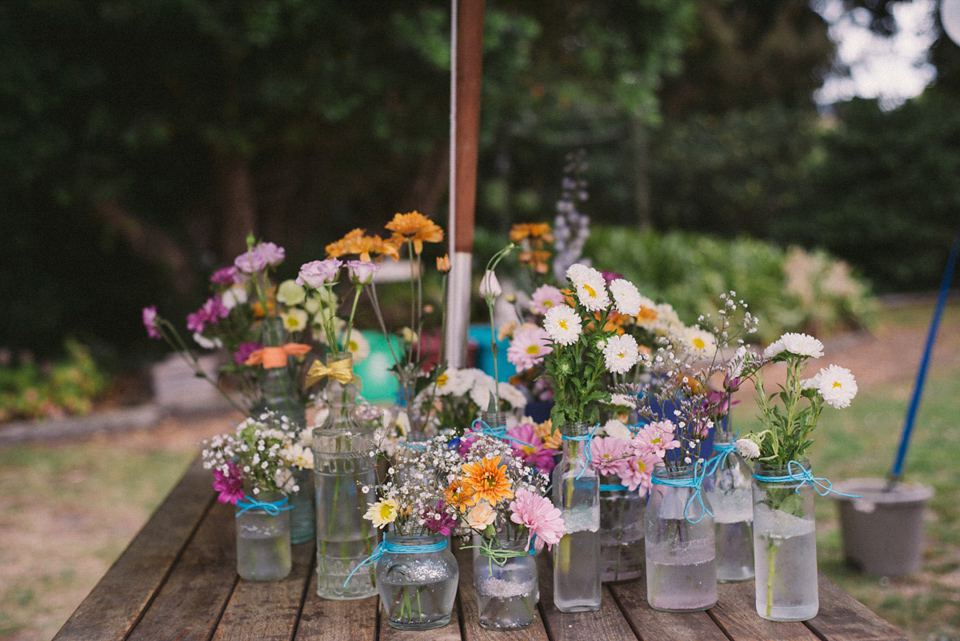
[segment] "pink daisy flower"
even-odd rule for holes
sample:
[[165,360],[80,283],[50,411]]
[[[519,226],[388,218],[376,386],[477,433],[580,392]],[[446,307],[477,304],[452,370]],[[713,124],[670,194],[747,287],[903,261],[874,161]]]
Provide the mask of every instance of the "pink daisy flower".
[[518,373],[529,369],[542,362],[547,354],[552,353],[553,349],[549,342],[549,334],[542,328],[535,326],[524,326],[516,331],[507,351],[507,360],[516,367]]
[[534,540],[535,549],[539,551],[546,545],[549,549],[561,539],[565,531],[561,510],[555,507],[552,502],[527,490],[517,490],[515,500],[510,503],[509,507],[512,513],[510,519],[515,523],[526,526],[528,530],[528,536],[526,548],[529,550],[531,539]]
[[670,420],[663,420],[643,426],[634,437],[633,441],[636,448],[642,452],[649,452],[662,459],[666,451],[680,447],[680,442],[676,439],[674,434],[675,426]]
[[548,473],[552,471],[555,465],[554,450],[545,449],[542,441],[536,434],[533,426],[529,423],[514,427],[507,431],[507,435],[515,440],[510,441],[510,445],[513,451],[514,457],[539,470]]
[[613,437],[601,437],[592,439],[590,447],[591,455],[591,467],[601,476],[620,476],[625,473],[628,460],[633,453],[631,443],[622,439]]
[[638,452],[635,456],[630,459],[624,469],[625,473],[620,476],[622,483],[627,486],[630,491],[635,491],[639,489],[642,493],[648,492],[652,486],[652,477],[655,465],[662,462],[662,458],[650,452]]
[[539,315],[544,315],[551,308],[563,303],[563,296],[561,291],[556,287],[549,285],[540,285],[532,294],[532,300],[530,308],[533,313]]

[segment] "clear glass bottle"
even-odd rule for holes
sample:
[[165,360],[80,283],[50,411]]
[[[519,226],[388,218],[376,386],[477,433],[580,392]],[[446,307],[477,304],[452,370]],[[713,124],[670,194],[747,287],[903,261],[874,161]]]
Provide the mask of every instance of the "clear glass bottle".
[[526,628],[535,620],[539,595],[539,588],[536,558],[525,550],[526,542],[524,538],[516,541],[500,541],[499,547],[516,555],[505,558],[503,566],[480,553],[474,560],[474,584],[478,602],[478,614],[481,627],[494,630],[514,630]]
[[706,610],[717,602],[714,527],[712,519],[695,495],[695,475],[693,466],[681,464],[669,467],[659,463],[654,469],[652,490],[645,510],[645,543],[647,599],[652,609],[671,612],[685,612]]
[[313,430],[314,480],[316,495],[316,521],[318,596],[332,599],[360,599],[376,594],[372,568],[363,568],[347,579],[353,570],[372,553],[377,543],[378,530],[362,516],[375,498],[376,475],[372,427],[361,423],[355,418],[356,386],[352,383],[342,384],[330,378],[324,390],[330,413],[323,425]]
[[[246,496],[237,508],[236,522],[237,572],[246,581],[278,581],[288,577],[292,567],[290,532],[290,510],[279,509],[275,511],[259,507],[242,507],[251,500]],[[255,500],[264,503],[273,503],[283,501],[285,495],[281,493],[261,493]]]
[[586,450],[590,429],[586,422],[560,426],[563,437],[563,450],[560,462],[554,469],[552,480],[554,505],[560,509],[567,531],[554,548],[554,604],[562,612],[596,611],[600,609],[601,603],[599,478],[589,464]]
[[388,624],[392,627],[403,630],[428,630],[441,627],[450,622],[458,586],[459,569],[446,538],[440,535],[404,536],[387,534],[383,544],[384,552],[375,565],[376,582],[380,600],[386,611]]
[[632,492],[620,483],[619,476],[601,477],[600,493],[601,582],[614,582],[634,579],[642,576],[644,563],[644,526],[643,515],[647,496],[638,490]]
[[[805,461],[787,468],[767,465],[759,462],[754,464],[753,497],[754,523],[754,554],[756,574],[756,609],[761,618],[776,621],[804,621],[815,617],[818,611],[818,584],[813,486],[797,477],[801,470],[809,472],[809,462]],[[775,481],[767,481],[762,479],[787,479]]]
[[754,578],[752,472],[736,449],[731,435],[717,430],[713,445],[713,455],[708,465],[709,474],[703,480],[703,492],[709,503],[714,515],[717,581],[722,583],[746,581]]

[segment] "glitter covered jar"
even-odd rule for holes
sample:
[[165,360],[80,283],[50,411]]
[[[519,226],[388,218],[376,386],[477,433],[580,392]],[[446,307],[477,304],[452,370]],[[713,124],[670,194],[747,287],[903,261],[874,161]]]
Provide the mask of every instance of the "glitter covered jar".
[[510,630],[526,628],[535,620],[539,598],[539,589],[536,557],[526,551],[526,538],[515,541],[499,541],[496,558],[481,551],[474,560],[474,585],[477,596],[479,622],[482,627],[497,630]]
[[381,545],[383,552],[376,564],[375,573],[377,589],[390,626],[402,630],[426,630],[442,627],[450,621],[458,585],[459,573],[457,562],[451,551],[446,537],[438,535],[410,536],[387,535]]

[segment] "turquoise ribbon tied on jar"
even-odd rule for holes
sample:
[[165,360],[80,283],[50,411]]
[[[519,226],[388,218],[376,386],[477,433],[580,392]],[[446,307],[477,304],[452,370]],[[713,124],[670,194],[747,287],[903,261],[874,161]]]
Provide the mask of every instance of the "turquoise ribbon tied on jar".
[[244,496],[244,498],[239,500],[236,504],[239,509],[235,516],[238,517],[248,511],[256,509],[260,509],[272,516],[276,516],[282,511],[292,510],[293,508],[286,496],[280,500],[272,502],[263,502],[249,496]]
[[797,482],[798,484],[794,491],[798,494],[802,485],[809,484],[821,496],[832,494],[849,498],[861,498],[861,495],[856,495],[840,492],[832,488],[832,482],[823,477],[816,477],[799,462],[795,460],[790,460],[787,466],[787,474],[782,476],[769,476],[754,474],[753,477],[760,482],[775,483],[782,483]]
[[522,447],[533,447],[533,445],[511,436],[507,433],[507,429],[505,425],[495,426],[491,426],[482,419],[478,418],[471,425],[470,431],[514,443],[516,443]]
[[591,444],[596,432],[599,427],[599,422],[591,429],[589,433],[583,435],[573,436],[562,435],[562,440],[571,441],[576,441],[585,442],[585,453],[586,463],[574,479],[579,480],[587,467],[591,464],[592,459]]
[[719,468],[723,465],[730,454],[736,451],[735,441],[739,433],[728,443],[721,443],[713,442],[713,448],[714,452],[706,464],[705,469],[704,478],[714,475]]
[[374,565],[383,555],[388,553],[397,554],[427,554],[441,551],[447,548],[447,539],[445,538],[435,543],[415,545],[402,545],[394,543],[390,541],[382,541],[376,546],[371,554],[357,565],[349,574],[343,584],[345,588],[354,574],[363,568]]
[[[681,488],[691,488],[693,491],[684,505],[683,516],[686,521],[690,523],[699,523],[706,514],[714,516],[712,512],[707,506],[703,499],[702,490],[702,484],[706,474],[707,466],[702,459],[696,462],[692,476],[673,479],[659,478],[655,476],[651,479],[653,484]],[[699,515],[695,520],[691,520],[687,514],[690,507],[694,501],[698,501],[701,507],[701,511]]]

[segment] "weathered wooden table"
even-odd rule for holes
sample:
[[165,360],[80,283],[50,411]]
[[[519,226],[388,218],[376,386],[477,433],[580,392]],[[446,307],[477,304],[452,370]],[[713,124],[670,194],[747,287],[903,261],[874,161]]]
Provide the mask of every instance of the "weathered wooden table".
[[604,586],[602,610],[590,613],[562,614],[553,607],[549,561],[541,564],[541,601],[536,623],[528,629],[515,632],[493,632],[479,628],[471,564],[461,562],[460,588],[452,622],[442,629],[422,632],[397,631],[386,624],[375,596],[361,601],[330,601],[316,597],[315,553],[313,544],[294,545],[293,572],[284,582],[252,583],[240,580],[235,571],[234,506],[217,504],[209,475],[196,461],[129,546],[55,637],[58,641],[200,639],[231,641],[400,639],[404,641],[489,640],[600,640],[739,641],[762,640],[793,641],[906,641],[906,636],[868,610],[824,576],[820,576],[820,614],[807,623],[773,623],[759,618],[754,611],[754,583],[720,585],[718,604],[707,612],[680,614],[660,613],[648,608],[643,580]]

